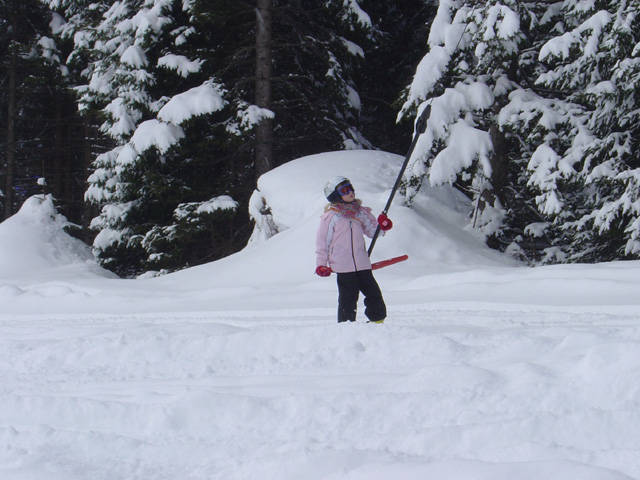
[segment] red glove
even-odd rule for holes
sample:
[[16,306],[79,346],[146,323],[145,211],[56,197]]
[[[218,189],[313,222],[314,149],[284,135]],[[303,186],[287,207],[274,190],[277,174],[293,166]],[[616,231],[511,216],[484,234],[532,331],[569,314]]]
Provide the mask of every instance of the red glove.
[[378,223],[382,231],[386,231],[390,230],[393,226],[393,224],[391,220],[383,213],[381,213],[378,217]]
[[324,266],[317,266],[315,272],[318,276],[323,277],[327,277],[331,275],[332,271],[330,267]]

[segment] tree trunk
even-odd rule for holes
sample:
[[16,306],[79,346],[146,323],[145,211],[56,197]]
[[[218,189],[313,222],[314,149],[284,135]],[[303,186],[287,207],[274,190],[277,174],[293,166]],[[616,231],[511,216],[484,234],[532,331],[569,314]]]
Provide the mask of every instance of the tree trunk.
[[[255,100],[258,107],[269,109],[271,105],[271,76],[272,54],[271,40],[272,28],[272,0],[257,0],[256,15],[257,24],[256,41],[256,82],[255,86],[256,96]],[[256,181],[263,174],[273,168],[273,143],[272,120],[264,117],[256,127],[255,164]]]
[[493,189],[493,194],[498,197],[504,206],[506,200],[505,189],[508,184],[509,160],[508,153],[509,151],[506,137],[496,124],[492,124],[489,131],[493,146],[493,153],[490,158],[490,161],[492,169],[491,182]]
[[[83,130],[83,138],[82,153],[83,171],[85,175],[85,182],[82,189],[86,192],[88,188],[89,184],[86,179],[92,168],[92,147],[91,149],[93,135],[92,130],[90,127],[90,120],[86,117],[82,116],[81,118]],[[82,226],[83,228],[83,239],[86,243],[91,244],[93,243],[93,235],[90,229],[90,225],[95,213],[95,207],[88,201],[84,199],[83,204]]]
[[47,172],[42,172],[49,187],[45,190],[52,192],[55,199],[63,205],[67,205],[67,200],[65,197],[65,191],[62,179],[64,171],[63,149],[64,125],[62,110],[62,98],[59,91],[53,91],[54,99],[53,97],[55,111],[53,135],[53,164],[51,170]]
[[[14,194],[14,176],[16,147],[15,140],[16,95],[17,95],[16,81],[17,73],[17,54],[16,56],[14,41],[11,41],[11,49],[9,66],[8,71],[8,92],[7,127],[6,161],[6,176],[4,206],[4,218],[5,220],[12,216],[13,212]],[[12,36],[15,36],[16,23],[15,14],[12,23]]]

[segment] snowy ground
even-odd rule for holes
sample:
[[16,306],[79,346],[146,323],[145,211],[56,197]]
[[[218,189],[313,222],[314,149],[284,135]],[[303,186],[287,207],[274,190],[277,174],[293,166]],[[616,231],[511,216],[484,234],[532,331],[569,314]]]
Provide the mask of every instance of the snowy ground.
[[401,159],[381,153],[346,152],[303,158],[261,178],[260,193],[272,208],[281,233],[268,240],[259,238],[241,253],[224,260],[163,277],[134,280],[119,280],[96,266],[82,246],[61,232],[62,221],[47,203],[32,198],[18,214],[0,225],[0,477],[4,480],[236,479],[285,480],[412,480],[422,478],[456,480],[612,480],[640,478],[640,262],[527,268],[490,251],[463,230],[466,205],[452,190],[440,189],[423,194],[410,210],[399,201],[389,210],[396,227],[376,244],[374,261],[408,252],[410,261],[375,272],[390,308],[386,324],[335,324],[335,280],[314,277],[314,233],[323,204],[322,184],[335,173],[351,177],[363,202],[381,211]]

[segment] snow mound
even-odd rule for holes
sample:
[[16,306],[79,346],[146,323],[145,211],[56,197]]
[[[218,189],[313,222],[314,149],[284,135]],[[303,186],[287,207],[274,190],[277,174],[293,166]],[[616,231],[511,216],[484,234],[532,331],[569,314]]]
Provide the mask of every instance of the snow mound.
[[99,267],[96,263],[89,247],[83,242],[68,235],[63,229],[70,224],[65,217],[57,213],[51,195],[38,195],[30,198],[25,202],[19,212],[0,224],[0,277],[13,280],[27,277],[43,279],[49,276],[63,276],[63,271],[74,278],[101,277],[115,278],[115,275]]
[[[334,176],[340,175],[349,178],[355,187],[357,197],[376,214],[384,210],[404,157],[379,151],[337,151],[308,156],[287,163],[261,176],[250,203],[250,214],[257,223],[248,246],[241,252],[216,262],[169,275],[171,281],[179,280],[182,285],[201,285],[203,269],[207,271],[207,286],[214,287],[248,286],[253,287],[298,286],[315,281],[315,237],[320,218],[327,203],[323,190],[325,183]],[[442,186],[433,188],[425,187],[409,207],[401,195],[397,194],[388,213],[395,227],[384,236],[379,237],[371,259],[377,261],[405,254],[409,255],[409,261],[379,271],[377,275],[403,277],[490,267],[519,265],[515,261],[489,248],[480,240],[465,230],[470,209],[468,199],[452,187]]]
[[[341,151],[318,154],[305,157],[287,163],[261,176],[252,203],[256,203],[256,198],[262,199],[272,212],[274,221],[281,231],[299,225],[311,217],[318,218],[327,202],[323,194],[323,189],[327,181],[338,175],[349,178],[355,186],[357,195],[368,205],[373,201],[377,203],[388,198],[387,192],[393,184],[399,172],[403,158],[397,155],[378,151]],[[259,213],[251,209],[252,218],[259,219]]]
[[[250,213],[256,221],[253,243],[268,245],[269,233],[259,230],[266,222],[281,232],[294,228],[300,229],[306,246],[305,255],[315,248],[315,232],[327,202],[322,191],[326,182],[334,176],[344,176],[350,179],[364,205],[371,207],[376,215],[384,209],[402,165],[403,157],[385,152],[360,150],[324,153],[301,158],[268,172],[259,179],[258,188],[252,199]],[[409,263],[427,272],[456,270],[461,267],[481,266],[516,265],[512,260],[488,248],[483,242],[466,231],[470,209],[469,199],[449,185],[432,188],[424,187],[409,207],[401,195],[397,193],[388,214],[394,220],[394,228],[378,240],[372,256],[374,261],[408,253],[411,259]],[[264,222],[265,210],[271,221]],[[255,208],[256,204],[265,207],[261,211]],[[310,259],[315,262],[315,253],[311,252]]]
[[[358,197],[376,213],[383,209],[402,163],[402,157],[378,151],[350,151],[325,153],[301,158],[275,169],[261,177],[251,203],[251,212],[257,222],[252,242],[239,253],[214,262],[160,277],[122,281],[96,264],[88,247],[63,231],[67,221],[56,213],[51,197],[33,197],[15,216],[0,224],[0,302],[4,313],[85,312],[122,313],[187,311],[294,311],[311,307],[324,308],[330,317],[335,311],[335,281],[315,276],[315,235],[326,201],[322,192],[325,182],[333,176],[345,175],[354,183]],[[398,194],[389,212],[395,227],[377,242],[371,259],[377,261],[407,254],[410,260],[375,272],[389,306],[398,309],[417,304],[482,304],[493,302],[527,305],[555,305],[598,306],[608,309],[636,305],[640,262],[615,262],[596,266],[568,265],[528,268],[504,255],[492,250],[466,230],[471,206],[465,196],[451,187],[424,188],[409,207]]]

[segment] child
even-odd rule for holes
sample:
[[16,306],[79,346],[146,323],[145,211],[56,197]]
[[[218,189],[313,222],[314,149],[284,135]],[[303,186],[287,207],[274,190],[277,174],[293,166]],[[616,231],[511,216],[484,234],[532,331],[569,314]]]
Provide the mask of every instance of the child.
[[361,291],[365,297],[365,314],[371,322],[382,323],[386,317],[386,307],[379,287],[372,273],[370,260],[365,247],[364,235],[372,238],[379,224],[381,230],[386,231],[392,228],[392,222],[382,213],[377,221],[371,213],[371,208],[363,207],[361,201],[355,198],[355,191],[349,180],[343,177],[336,177],[328,182],[324,189],[325,196],[331,203],[325,207],[325,212],[321,218],[316,240],[317,267],[316,274],[322,277],[327,277],[333,272],[337,272],[338,298],[338,322],[355,321],[358,297]]

